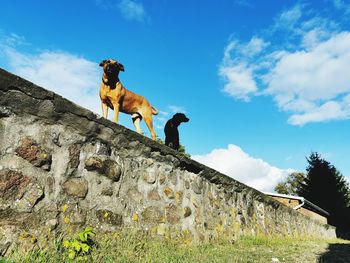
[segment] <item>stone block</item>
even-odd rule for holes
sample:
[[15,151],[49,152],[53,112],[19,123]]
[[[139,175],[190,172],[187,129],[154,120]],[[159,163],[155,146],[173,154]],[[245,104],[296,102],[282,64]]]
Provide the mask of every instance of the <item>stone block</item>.
[[79,144],[73,144],[68,147],[69,154],[69,167],[74,170],[78,168],[80,161],[80,155],[81,145]]
[[98,173],[107,177],[114,181],[119,181],[122,171],[120,165],[116,162],[110,159],[110,158],[99,156],[95,156],[88,158],[85,162],[85,168],[89,171],[97,171]]
[[21,198],[16,200],[13,205],[14,209],[15,209],[19,212],[31,212],[33,207],[34,207],[39,200],[44,196],[44,191],[42,187],[37,183],[30,183],[27,187],[27,188],[24,194]]
[[63,188],[64,192],[70,196],[75,197],[81,198],[85,198],[86,195],[88,191],[88,181],[83,178],[70,178],[72,179],[68,179],[63,185]]
[[51,168],[52,158],[51,154],[40,146],[38,144],[36,141],[28,137],[27,137],[20,139],[19,145],[16,150],[15,150],[18,155],[29,162],[33,165],[37,167],[40,167],[45,170],[50,171]]
[[163,192],[164,192],[165,195],[170,199],[174,199],[175,195],[174,197],[174,192],[171,188],[167,187],[166,187]]
[[24,175],[20,172],[19,172],[12,170],[3,170],[1,171],[0,172],[0,198],[2,198],[6,200],[14,200],[22,197],[22,196],[26,190],[27,186],[29,185],[32,180],[30,177]]
[[149,224],[162,223],[163,221],[163,213],[159,207],[154,206],[150,206],[148,207],[142,211],[141,215],[144,222]]
[[159,191],[154,190],[148,193],[148,200],[153,201],[159,201],[161,198],[158,192]]
[[166,220],[171,224],[176,224],[180,221],[180,217],[181,218],[179,209],[176,205],[172,204],[171,204],[166,207]]
[[100,223],[105,223],[110,224],[116,226],[121,226],[123,222],[123,218],[122,215],[114,213],[112,211],[105,209],[101,209],[103,210],[97,210],[96,212],[96,216],[98,219]]
[[190,216],[192,213],[192,212],[191,208],[187,206],[187,207],[184,208],[184,216],[185,218]]

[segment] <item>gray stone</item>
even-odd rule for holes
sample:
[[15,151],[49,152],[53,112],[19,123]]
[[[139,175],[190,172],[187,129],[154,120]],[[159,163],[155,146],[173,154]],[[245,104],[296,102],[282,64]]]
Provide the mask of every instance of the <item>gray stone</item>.
[[105,223],[110,224],[116,226],[121,226],[123,223],[123,219],[121,215],[112,212],[112,211],[105,209],[101,209],[103,210],[97,210],[96,212],[96,216],[98,219],[100,223]]
[[72,179],[68,179],[63,185],[63,189],[65,193],[73,197],[83,198],[87,195],[88,189],[88,181],[83,178],[70,178]]
[[175,224],[179,223],[180,219],[180,211],[178,207],[174,204],[171,204],[166,207],[166,220],[171,224]]
[[200,194],[202,193],[203,183],[202,181],[193,181],[191,187],[192,185],[192,190],[195,192],[193,193]]
[[80,161],[80,155],[81,145],[79,144],[73,144],[68,147],[69,154],[69,164],[70,168],[75,170],[76,169],[78,168]]
[[88,158],[85,162],[85,168],[89,171],[97,171],[98,173],[107,177],[114,181],[119,181],[120,177],[122,173],[121,167],[118,164],[118,163],[108,158],[99,156],[95,156]]
[[149,184],[154,184],[156,181],[156,176],[155,172],[152,172],[144,171],[142,177],[146,183],[147,182]]
[[54,219],[49,220],[46,222],[46,226],[48,227],[50,231],[52,231],[56,229],[58,225],[58,221],[55,217]]
[[159,194],[156,190],[154,190],[148,193],[148,200],[153,201],[157,201],[161,200],[161,198]]
[[150,206],[143,210],[143,211],[141,214],[144,222],[149,224],[162,223],[163,219],[163,214],[159,207],[154,206]]
[[113,190],[112,187],[105,187],[107,188],[103,188],[101,192],[101,195],[110,196],[114,195],[113,194]]
[[85,161],[85,169],[87,169],[89,171],[97,171],[101,173],[103,173],[103,167],[104,159],[100,158],[102,157],[95,156],[93,156],[89,158]]
[[38,184],[36,183],[32,183],[27,186],[27,187],[26,191],[23,196],[22,198],[16,200],[13,205],[16,210],[20,212],[31,212],[33,207],[34,207],[39,200],[40,199],[44,196],[44,192],[42,187]]
[[127,197],[136,202],[139,203],[143,200],[143,194],[136,188],[138,187],[132,187],[134,188],[130,188],[127,193]]
[[119,181],[120,177],[122,173],[121,167],[115,162],[111,160],[107,159],[104,163],[104,171],[105,175],[113,181]]
[[175,185],[177,184],[177,176],[176,172],[172,172],[169,174],[169,178],[172,184]]

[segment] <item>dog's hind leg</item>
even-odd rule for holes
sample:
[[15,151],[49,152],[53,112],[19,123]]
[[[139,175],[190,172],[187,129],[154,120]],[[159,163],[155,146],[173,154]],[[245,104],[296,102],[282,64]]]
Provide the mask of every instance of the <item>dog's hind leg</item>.
[[137,133],[142,134],[142,129],[141,131],[140,123],[142,119],[142,117],[139,113],[136,113],[132,114],[132,120],[137,132]]
[[156,138],[156,134],[153,128],[152,117],[151,113],[150,115],[146,117],[145,115],[144,120],[148,128],[151,133],[152,139],[155,140]]

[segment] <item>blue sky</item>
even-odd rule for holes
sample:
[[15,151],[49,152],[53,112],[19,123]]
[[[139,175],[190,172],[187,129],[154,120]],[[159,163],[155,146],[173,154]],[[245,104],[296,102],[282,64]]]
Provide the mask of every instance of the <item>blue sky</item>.
[[[92,0],[28,1],[12,0],[2,2],[0,13],[0,67],[19,75],[56,92],[82,106],[101,114],[98,91],[102,73],[98,65],[102,59],[115,58],[124,65],[125,71],[120,76],[122,83],[129,89],[146,97],[161,112],[154,120],[158,137],[164,138],[163,129],[165,122],[176,112],[185,112],[191,121],[180,126],[181,142],[195,159],[202,162],[260,190],[271,191],[274,185],[292,171],[304,171],[307,164],[305,158],[313,151],[317,151],[350,179],[350,120],[350,2],[343,0],[298,1],[280,0],[259,1],[247,0],[177,0]],[[130,116],[122,114],[119,123],[133,129]],[[147,128],[143,125],[144,135],[149,136]]]

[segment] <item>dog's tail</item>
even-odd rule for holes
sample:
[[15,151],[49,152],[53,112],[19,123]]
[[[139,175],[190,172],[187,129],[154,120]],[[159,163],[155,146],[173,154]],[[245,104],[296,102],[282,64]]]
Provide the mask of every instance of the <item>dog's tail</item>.
[[158,113],[158,111],[155,107],[151,106],[152,112],[153,115],[157,115]]

